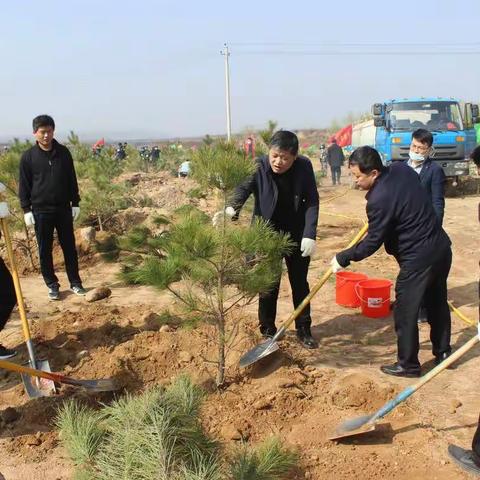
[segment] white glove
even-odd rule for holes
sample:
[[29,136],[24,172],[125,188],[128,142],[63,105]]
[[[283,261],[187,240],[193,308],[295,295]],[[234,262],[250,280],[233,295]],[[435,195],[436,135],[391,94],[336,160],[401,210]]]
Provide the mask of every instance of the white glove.
[[308,238],[303,238],[301,242],[301,244],[300,249],[302,253],[302,257],[312,257],[316,249],[316,244],[315,240]]
[[32,226],[35,224],[35,220],[34,217],[33,212],[27,212],[29,213],[25,213],[24,216],[25,223],[27,227]]
[[330,263],[332,270],[333,273],[336,273],[344,269],[338,262],[336,258],[336,256],[334,256]]
[[80,214],[80,208],[81,207],[76,206],[72,207],[72,213],[73,221],[76,221]]
[[0,193],[4,193],[6,191],[6,187],[1,181],[0,183]]
[[8,204],[5,202],[0,202],[0,218],[5,218],[9,216],[10,215],[8,207]]
[[212,219],[212,223],[214,227],[216,227],[220,224],[224,217],[225,216],[230,221],[235,214],[235,211],[233,207],[226,207],[224,211],[220,211],[215,213]]

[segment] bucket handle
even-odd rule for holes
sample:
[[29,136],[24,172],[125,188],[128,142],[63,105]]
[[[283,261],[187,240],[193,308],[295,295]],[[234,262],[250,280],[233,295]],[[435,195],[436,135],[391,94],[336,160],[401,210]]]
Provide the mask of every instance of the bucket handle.
[[[361,296],[358,291],[358,284],[356,284],[355,287],[355,292],[357,296],[360,300],[360,301],[364,303],[368,303],[368,300],[366,300],[363,298]],[[389,301],[391,301],[391,299],[389,296],[388,298],[382,301],[381,304],[383,304]]]

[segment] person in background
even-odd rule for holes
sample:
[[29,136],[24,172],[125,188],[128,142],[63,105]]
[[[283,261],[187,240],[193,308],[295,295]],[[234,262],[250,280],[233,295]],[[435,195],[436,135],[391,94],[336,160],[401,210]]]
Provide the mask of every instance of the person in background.
[[[424,129],[418,129],[413,132],[410,148],[408,164],[419,176],[422,185],[431,201],[440,225],[442,225],[443,221],[445,205],[445,193],[446,177],[442,167],[436,163],[430,158],[433,148],[433,137],[432,133]],[[424,304],[421,305],[419,312],[418,319],[419,323],[423,323],[427,321],[427,316]]]
[[[479,417],[478,425],[473,437],[471,450],[467,450],[455,445],[451,444],[448,447],[449,456],[462,468],[470,473],[475,474],[480,478],[480,415]],[[471,157],[477,168],[478,175],[480,175],[480,146],[478,145],[471,155]],[[477,329],[479,338],[480,338],[480,318]],[[478,208],[478,219],[480,224],[480,202]],[[480,279],[479,281],[478,296],[480,301]],[[480,313],[480,302],[479,304],[479,315]]]
[[41,271],[48,290],[48,295],[51,300],[60,300],[59,282],[54,270],[52,252],[54,231],[56,230],[59,242],[62,249],[71,290],[77,295],[84,296],[86,293],[79,275],[78,258],[75,242],[73,223],[80,214],[78,185],[72,156],[69,150],[54,139],[55,124],[53,118],[47,115],[41,115],[33,118],[33,133],[37,143],[22,154],[20,163],[19,184],[19,196],[26,226],[34,226],[38,245]]
[[[312,164],[308,158],[298,155],[298,138],[293,132],[281,130],[275,133],[270,140],[268,154],[257,159],[258,168],[249,180],[238,186],[232,198],[230,206],[214,215],[212,224],[217,225],[223,215],[236,219],[247,199],[253,194],[255,202],[253,215],[269,222],[274,230],[288,234],[297,245],[285,258],[292,294],[294,307],[297,308],[310,291],[307,276],[311,257],[315,251],[319,206],[319,198]],[[270,292],[260,294],[258,312],[260,331],[265,338],[272,338],[277,331],[275,324],[280,283],[280,277]],[[310,349],[318,347],[311,333],[310,305],[308,305],[296,320],[297,337],[303,346]]]
[[337,143],[334,137],[331,144],[328,148],[326,154],[326,161],[330,167],[331,171],[332,181],[332,185],[340,184],[341,170],[345,160],[343,151],[341,147]]
[[190,161],[187,160],[187,161],[182,162],[178,169],[178,176],[179,178],[183,178],[188,176],[190,172]]
[[[2,258],[0,256],[0,332],[4,328],[17,302],[13,280],[11,275]],[[17,353],[16,351],[5,347],[4,345],[0,344],[0,360],[5,360],[14,357]],[[9,210],[6,202],[0,202],[0,218],[3,219],[9,217]],[[0,194],[5,192],[6,188],[4,184],[0,182]],[[2,235],[2,231],[0,228],[0,239]]]

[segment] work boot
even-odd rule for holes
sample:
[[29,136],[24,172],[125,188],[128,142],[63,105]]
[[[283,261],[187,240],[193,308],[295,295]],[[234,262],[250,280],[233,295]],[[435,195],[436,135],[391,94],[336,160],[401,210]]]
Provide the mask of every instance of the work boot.
[[448,451],[449,455],[454,461],[454,462],[464,470],[470,473],[480,476],[480,465],[475,464],[473,457],[473,452],[470,450],[466,450],[462,448],[452,444],[448,445]]
[[276,334],[277,330],[278,329],[274,326],[261,326],[260,329],[261,334],[264,339],[271,339]]
[[51,287],[49,287],[48,294],[49,299],[55,301],[60,300],[59,285],[54,285]]
[[17,355],[17,351],[10,349],[7,348],[1,344],[0,345],[0,360],[6,360],[13,357]]
[[421,368],[408,370],[404,368],[396,362],[391,365],[383,365],[379,368],[383,373],[394,376],[412,378],[421,377]]
[[313,337],[309,326],[300,326],[298,327],[297,328],[297,337],[300,342],[305,348],[310,349],[314,349],[318,347],[318,344]]
[[[451,355],[451,352],[445,352],[437,356],[435,356],[435,361],[434,359],[435,366],[438,366],[440,364]],[[453,364],[446,368],[449,369],[454,369]]]

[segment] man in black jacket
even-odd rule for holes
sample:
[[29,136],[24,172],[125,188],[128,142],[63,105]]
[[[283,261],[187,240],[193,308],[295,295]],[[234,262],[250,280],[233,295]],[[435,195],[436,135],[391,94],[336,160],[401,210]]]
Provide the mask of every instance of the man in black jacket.
[[40,115],[33,119],[33,132],[36,139],[36,144],[22,155],[20,166],[19,198],[27,226],[34,225],[38,245],[41,270],[45,282],[49,290],[48,296],[52,300],[60,300],[59,283],[54,271],[52,254],[53,238],[54,229],[57,231],[58,239],[64,255],[66,269],[71,289],[76,295],[85,295],[78,269],[78,261],[73,228],[73,222],[80,215],[78,186],[72,157],[68,149],[53,138],[55,126],[53,118],[47,115]]
[[359,188],[369,191],[366,196],[369,230],[365,239],[352,248],[340,252],[332,260],[332,269],[336,271],[349,265],[351,261],[359,261],[370,256],[384,244],[387,252],[395,257],[401,268],[396,283],[396,305],[394,311],[395,328],[397,335],[398,361],[392,365],[385,365],[380,368],[385,373],[398,376],[417,377],[422,373],[418,358],[419,340],[417,317],[422,298],[424,298],[427,311],[427,318],[431,328],[431,340],[437,365],[450,355],[451,318],[447,300],[447,281],[452,259],[450,240],[438,221],[432,205],[415,172],[403,162],[395,162],[389,167],[384,167],[377,151],[370,147],[359,147],[350,158],[350,167]]
[[[2,331],[10,316],[16,303],[16,295],[12,277],[2,258],[0,256],[0,331]],[[0,360],[5,360],[15,356],[17,353],[15,350],[9,349],[0,344]],[[9,215],[8,205],[4,202],[0,202],[0,218],[7,218]],[[6,189],[3,183],[0,182],[0,193],[3,193]],[[0,239],[2,235],[2,232],[0,228]]]
[[332,144],[328,147],[326,155],[326,160],[329,165],[331,169],[332,183],[333,185],[340,184],[341,168],[344,163],[344,156],[342,148],[338,145],[335,138],[332,140]]
[[[480,476],[480,417],[479,415],[478,425],[472,441],[472,450],[467,450],[455,445],[451,444],[448,447],[448,452],[451,458],[461,467],[465,470],[478,476]],[[480,146],[477,146],[472,153],[471,157],[475,164],[476,165],[478,174],[480,175]],[[480,203],[478,206],[478,219],[480,223]],[[480,340],[480,321],[479,319],[478,328],[478,335]],[[480,301],[480,280],[479,282],[478,296]],[[480,304],[479,306],[479,314],[480,312]]]
[[[319,198],[314,174],[311,162],[306,157],[298,156],[298,139],[294,133],[287,131],[278,131],[273,136],[270,142],[268,155],[257,159],[258,170],[249,180],[237,188],[232,200],[232,206],[214,216],[214,225],[223,214],[232,217],[237,216],[250,195],[254,195],[254,215],[267,220],[275,230],[288,233],[297,244],[294,250],[285,257],[292,293],[294,308],[298,306],[309,293],[307,275],[311,256],[314,252],[319,208]],[[258,313],[261,333],[265,337],[272,337],[277,331],[275,324],[277,303],[281,278],[271,291],[260,295]],[[297,337],[306,348],[316,348],[317,344],[311,334],[310,306],[307,306],[296,320]]]

